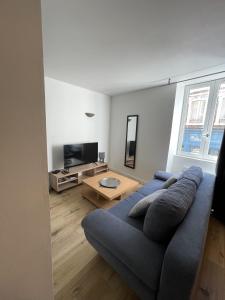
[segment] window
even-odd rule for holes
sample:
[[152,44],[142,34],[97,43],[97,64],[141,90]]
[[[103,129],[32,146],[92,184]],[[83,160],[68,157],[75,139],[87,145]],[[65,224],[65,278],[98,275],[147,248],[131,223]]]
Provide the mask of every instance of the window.
[[186,86],[184,100],[178,148],[178,154],[190,156],[198,158],[215,160],[219,153],[225,126],[225,79],[221,80],[217,80],[195,85]]

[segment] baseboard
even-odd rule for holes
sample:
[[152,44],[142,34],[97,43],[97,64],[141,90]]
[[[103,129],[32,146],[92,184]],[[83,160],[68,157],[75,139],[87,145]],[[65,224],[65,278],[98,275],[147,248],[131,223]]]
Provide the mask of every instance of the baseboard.
[[141,178],[134,176],[131,175],[125,172],[109,167],[110,170],[125,176],[129,178],[133,179],[141,183],[142,184],[144,184],[148,181]]

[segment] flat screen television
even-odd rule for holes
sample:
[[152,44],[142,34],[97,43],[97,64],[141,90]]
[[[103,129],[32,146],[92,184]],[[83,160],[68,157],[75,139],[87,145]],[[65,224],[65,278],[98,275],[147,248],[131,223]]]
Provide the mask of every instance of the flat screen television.
[[94,143],[73,144],[68,145],[64,145],[64,168],[68,168],[79,165],[95,162],[97,162],[98,158],[98,143],[96,142]]

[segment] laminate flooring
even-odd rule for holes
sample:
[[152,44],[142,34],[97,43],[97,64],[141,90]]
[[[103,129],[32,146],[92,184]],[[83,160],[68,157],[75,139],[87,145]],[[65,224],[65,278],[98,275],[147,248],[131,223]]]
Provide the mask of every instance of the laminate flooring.
[[[52,246],[53,275],[55,300],[136,300],[138,299],[134,292],[130,289],[120,276],[104,261],[90,245],[86,239],[81,226],[81,222],[84,216],[95,208],[88,200],[82,198],[81,193],[82,186],[78,186],[58,194],[54,192],[50,192],[50,206],[51,224]],[[195,300],[225,300],[225,226],[215,219],[211,218],[209,228],[204,257],[196,293]]]

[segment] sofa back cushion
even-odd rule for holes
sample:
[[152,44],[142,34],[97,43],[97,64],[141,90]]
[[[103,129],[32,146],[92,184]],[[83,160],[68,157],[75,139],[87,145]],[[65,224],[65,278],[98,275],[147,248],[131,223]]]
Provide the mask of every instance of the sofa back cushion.
[[194,182],[194,184],[195,182],[197,189],[200,184],[203,176],[203,173],[201,168],[196,166],[191,166],[191,167],[184,171],[180,177],[181,178],[185,178],[190,180]]
[[144,224],[143,228],[144,234],[154,241],[162,243],[166,243],[169,241],[178,225],[182,222],[192,203],[196,193],[196,184],[194,181],[184,178],[182,178],[170,187],[169,187],[167,191],[162,194],[152,203],[147,212],[144,220]]
[[206,238],[209,218],[212,202],[215,176],[205,173],[196,194],[194,201],[182,223],[179,226],[169,243],[165,254],[160,277],[159,291],[157,295],[157,300],[174,299],[191,299],[191,291],[192,293],[194,283],[198,276],[197,275],[204,251],[204,245]]

